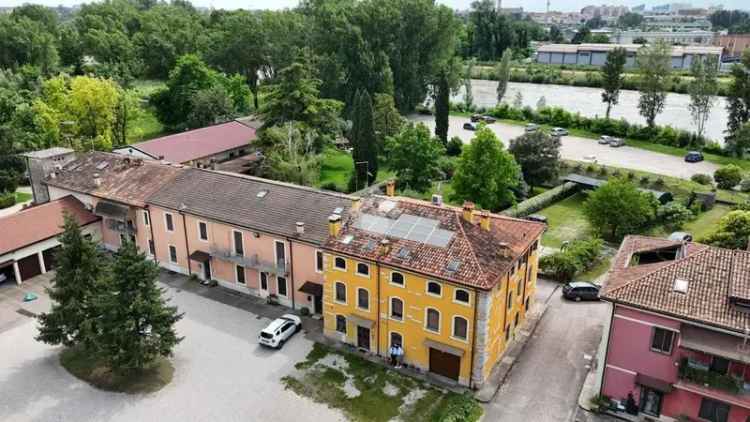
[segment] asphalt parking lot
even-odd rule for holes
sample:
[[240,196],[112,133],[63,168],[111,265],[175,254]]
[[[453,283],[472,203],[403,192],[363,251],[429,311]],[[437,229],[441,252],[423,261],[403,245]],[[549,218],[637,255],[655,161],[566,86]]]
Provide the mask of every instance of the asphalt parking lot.
[[[163,284],[167,294],[185,315],[176,328],[186,338],[176,349],[174,358],[175,376],[172,382],[159,392],[141,395],[129,395],[98,390],[75,378],[58,364],[59,348],[38,343],[33,339],[37,331],[35,319],[17,313],[23,293],[13,286],[0,292],[0,349],[3,353],[0,365],[0,422],[54,421],[341,421],[345,420],[340,413],[285,390],[279,379],[295,370],[293,365],[303,359],[314,344],[301,333],[296,335],[279,351],[266,349],[257,344],[257,333],[270,321],[245,310],[171,285]],[[23,285],[24,290],[35,290],[41,297],[28,305],[40,312],[50,305],[43,295],[43,283]]]

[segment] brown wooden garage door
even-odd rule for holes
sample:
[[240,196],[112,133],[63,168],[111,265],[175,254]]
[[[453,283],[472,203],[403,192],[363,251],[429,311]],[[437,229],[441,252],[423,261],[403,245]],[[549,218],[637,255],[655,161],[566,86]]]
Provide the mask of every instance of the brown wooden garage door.
[[432,348],[430,348],[430,372],[431,372],[456,380],[458,380],[460,373],[460,363],[461,357]]
[[45,268],[48,272],[53,269],[56,268],[57,264],[55,258],[56,254],[61,248],[61,246],[57,246],[43,251],[43,257]]
[[26,280],[37,275],[41,274],[41,268],[39,262],[38,255],[34,254],[29,256],[18,261],[19,269],[21,277],[21,281]]

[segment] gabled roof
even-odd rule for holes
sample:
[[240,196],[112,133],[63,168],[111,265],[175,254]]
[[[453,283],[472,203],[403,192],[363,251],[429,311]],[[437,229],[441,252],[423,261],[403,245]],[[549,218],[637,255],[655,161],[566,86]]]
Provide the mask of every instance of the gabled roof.
[[256,138],[256,129],[236,121],[228,122],[166,136],[130,145],[129,147],[136,149],[156,159],[162,158],[168,162],[177,163],[185,163],[245,146]]
[[[490,214],[490,230],[482,229],[479,224],[481,216],[474,214],[475,223],[467,222],[462,215],[463,210],[448,206],[439,206],[423,201],[398,197],[373,196],[364,199],[360,207],[347,215],[338,236],[329,238],[325,245],[330,250],[393,266],[466,285],[483,289],[491,289],[511,267],[515,261],[536,241],[545,229],[544,224],[494,214]],[[388,239],[390,248],[388,253],[383,254],[379,246],[382,239]],[[435,236],[436,231],[443,231],[440,235]]]
[[[139,207],[145,206],[146,200],[149,196],[174,178],[182,169],[177,167],[147,160],[143,160],[121,155],[101,152],[90,152],[81,155],[45,180],[48,185],[72,191],[91,195],[101,198]],[[95,180],[98,174],[99,185]]]
[[[615,259],[601,295],[603,299],[682,319],[743,333],[750,325],[750,314],[747,309],[738,309],[737,303],[747,303],[750,298],[750,253],[742,250],[731,250],[693,243],[685,243],[639,236],[630,236],[625,238]],[[639,265],[630,262],[634,253],[652,251],[669,247],[680,247],[680,252],[675,260]],[[687,282],[687,291],[681,292],[674,287],[677,279]]]
[[13,214],[0,218],[0,255],[15,251],[41,241],[58,235],[63,232],[62,226],[64,213],[69,213],[81,227],[98,220],[99,218],[87,210],[83,204],[72,196],[68,196],[63,198],[25,209]]
[[[351,207],[354,197],[255,177],[192,168],[183,171],[173,180],[149,198],[147,203],[253,230],[295,238],[318,244],[322,243],[328,236],[327,217],[338,208],[343,214]],[[304,231],[301,235],[297,233],[296,222],[304,222]]]

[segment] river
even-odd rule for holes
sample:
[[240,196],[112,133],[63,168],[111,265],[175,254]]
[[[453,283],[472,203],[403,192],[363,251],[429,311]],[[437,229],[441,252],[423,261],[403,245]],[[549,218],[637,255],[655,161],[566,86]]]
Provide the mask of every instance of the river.
[[[522,95],[524,104],[535,108],[539,100],[543,95],[547,105],[561,107],[571,112],[578,112],[582,115],[591,117],[604,116],[606,105],[601,102],[601,89],[560,85],[521,83],[510,82],[504,100],[509,103],[513,102],[518,92]],[[688,106],[690,101],[689,95],[668,93],[663,112],[656,117],[657,125],[667,125],[684,130],[695,131]],[[624,119],[632,123],[645,124],[645,120],[638,112],[638,91],[623,90],[620,94],[619,104],[613,107],[611,117]],[[706,137],[723,144],[724,131],[727,125],[726,100],[722,97],[717,97],[712,109],[706,128]],[[494,107],[496,103],[496,81],[484,80],[471,80],[475,106]],[[464,102],[464,88],[462,87],[457,95],[452,97],[452,102]]]

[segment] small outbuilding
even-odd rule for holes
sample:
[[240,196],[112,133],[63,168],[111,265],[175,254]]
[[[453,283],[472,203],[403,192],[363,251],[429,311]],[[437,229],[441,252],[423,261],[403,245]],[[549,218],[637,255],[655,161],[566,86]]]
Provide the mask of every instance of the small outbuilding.
[[28,208],[13,214],[0,218],[0,278],[0,284],[11,282],[19,284],[23,281],[56,268],[55,254],[60,247],[60,243],[57,238],[63,231],[63,217],[66,212],[76,220],[85,236],[90,236],[97,241],[100,237],[100,218],[87,209],[84,204],[71,195],[66,197]]

